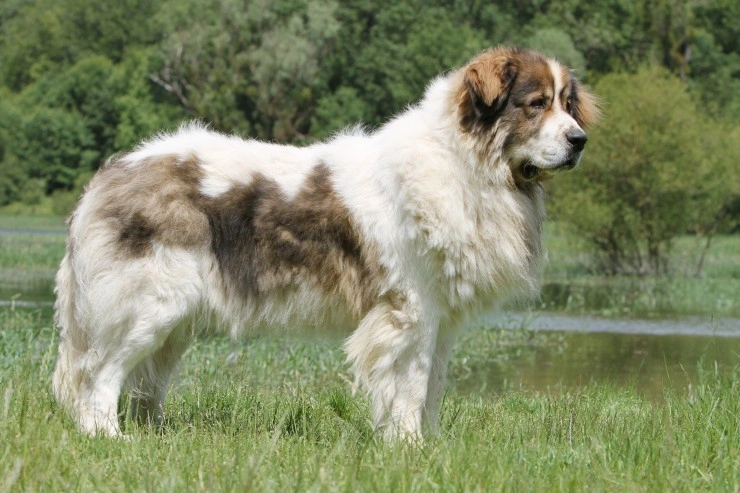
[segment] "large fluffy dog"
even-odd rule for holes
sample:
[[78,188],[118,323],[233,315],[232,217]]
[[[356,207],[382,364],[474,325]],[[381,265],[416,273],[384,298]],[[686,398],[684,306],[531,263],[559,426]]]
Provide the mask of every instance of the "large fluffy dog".
[[289,332],[297,328],[347,331],[345,348],[358,381],[369,394],[378,431],[387,436],[420,437],[426,427],[435,428],[448,360],[455,336],[470,317],[505,300],[535,294],[542,257],[541,228],[544,215],[541,180],[577,164],[587,138],[583,129],[598,117],[595,102],[568,70],[553,60],[529,51],[501,47],[482,53],[460,69],[433,80],[422,100],[373,133],[351,130],[325,142],[301,148],[251,141],[215,133],[195,124],[145,142],[129,154],[112,158],[91,182],[70,219],[67,249],[56,279],[56,318],[62,332],[53,384],[56,397],[87,433],[119,434],[117,402],[125,384],[131,389],[131,417],[161,423],[168,379],[202,320],[213,320],[235,333],[245,331]]

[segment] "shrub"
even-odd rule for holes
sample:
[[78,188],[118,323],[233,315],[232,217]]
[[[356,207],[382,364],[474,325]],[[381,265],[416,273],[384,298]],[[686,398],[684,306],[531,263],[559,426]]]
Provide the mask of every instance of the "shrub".
[[665,274],[669,272],[668,257],[674,238],[687,232],[711,238],[727,215],[728,207],[740,191],[731,171],[739,156],[737,146],[726,145],[732,141],[730,132],[718,123],[707,119],[687,93],[682,82],[662,69],[647,67],[634,74],[617,73],[603,77],[593,90],[605,100],[606,116],[601,126],[592,132],[584,161],[578,172],[555,182],[553,216],[567,223],[572,230],[591,244],[601,270],[607,273]]

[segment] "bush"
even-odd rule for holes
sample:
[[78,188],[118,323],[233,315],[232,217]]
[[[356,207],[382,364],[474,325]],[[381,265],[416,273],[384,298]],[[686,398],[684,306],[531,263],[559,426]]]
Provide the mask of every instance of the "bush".
[[554,216],[568,224],[573,231],[591,244],[601,270],[607,273],[665,274],[669,272],[668,255],[675,238],[688,232],[709,237],[718,229],[733,198],[738,195],[738,186],[731,169],[738,160],[738,146],[727,146],[732,141],[730,132],[717,123],[706,119],[686,91],[681,81],[661,69],[649,67],[632,74],[613,74],[605,77],[593,88],[606,102],[606,116],[601,126],[592,132],[583,165],[575,174],[556,181],[554,192]]

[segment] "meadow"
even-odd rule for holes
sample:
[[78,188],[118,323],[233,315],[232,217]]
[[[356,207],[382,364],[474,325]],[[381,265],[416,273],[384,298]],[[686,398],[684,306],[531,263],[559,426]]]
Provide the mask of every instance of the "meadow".
[[[26,308],[10,305],[0,308],[0,491],[539,491],[740,491],[740,365],[726,372],[709,361],[699,362],[696,380],[686,388],[666,386],[661,401],[646,398],[628,386],[595,383],[578,388],[558,388],[537,392],[515,387],[498,392],[463,392],[454,383],[482,366],[506,365],[511,355],[542,350],[557,341],[523,327],[513,330],[496,327],[479,327],[464,333],[453,359],[450,388],[445,398],[440,434],[418,444],[388,444],[375,439],[365,397],[354,395],[338,340],[250,339],[237,349],[222,336],[202,336],[185,357],[168,397],[166,425],[163,430],[123,423],[128,440],[82,437],[51,397],[50,384],[58,339],[48,307]],[[1,274],[35,272],[38,278],[52,274],[63,247],[63,235],[2,235]],[[586,285],[597,282],[594,275],[581,270],[578,254],[556,244],[548,276],[568,276]],[[722,240],[709,265],[728,263],[705,272],[706,279],[729,280],[730,289],[739,282],[733,273],[733,239]],[[562,310],[589,310],[573,301]],[[24,229],[35,225],[31,219],[12,228]]]
[[558,225],[549,223],[545,232],[545,241],[549,254],[549,263],[545,266],[542,296],[537,309],[579,314],[593,314],[610,317],[632,317],[655,318],[686,316],[740,317],[740,235],[718,235],[713,238],[704,258],[701,270],[697,273],[696,268],[706,241],[687,236],[679,237],[673,244],[670,258],[671,276],[604,276],[594,270],[592,258],[586,245],[578,239],[568,235]]
[[[511,390],[491,398],[458,395],[452,388],[445,399],[441,434],[417,445],[387,444],[374,439],[365,398],[351,394],[342,355],[332,341],[252,340],[235,363],[226,361],[231,345],[221,338],[202,338],[187,355],[168,402],[168,419],[164,431],[125,424],[128,441],[81,436],[50,396],[50,373],[54,364],[56,335],[47,316],[33,310],[5,310],[0,311],[0,491],[656,491],[737,491],[740,486],[740,373],[703,370],[698,382],[686,392],[667,389],[662,403],[645,400],[629,389],[596,384],[577,391],[541,393]],[[491,351],[507,352],[536,343],[524,332],[516,334],[490,329],[469,332],[455,359],[474,366],[479,355],[464,349],[497,340]]]

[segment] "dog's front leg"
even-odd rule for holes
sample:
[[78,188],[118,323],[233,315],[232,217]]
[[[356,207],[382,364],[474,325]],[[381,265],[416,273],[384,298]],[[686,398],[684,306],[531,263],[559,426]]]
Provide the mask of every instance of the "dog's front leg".
[[449,329],[440,328],[435,347],[429,381],[425,408],[426,424],[428,432],[436,434],[439,430],[439,417],[442,398],[444,394],[447,378],[447,373],[448,365],[458,333],[456,329],[447,328]]
[[370,396],[376,428],[386,439],[403,438],[414,442],[422,439],[430,374],[432,369],[438,328],[436,324],[424,320],[404,309],[398,309],[389,302],[383,302],[371,310],[345,344],[348,358],[352,363],[356,378]]

